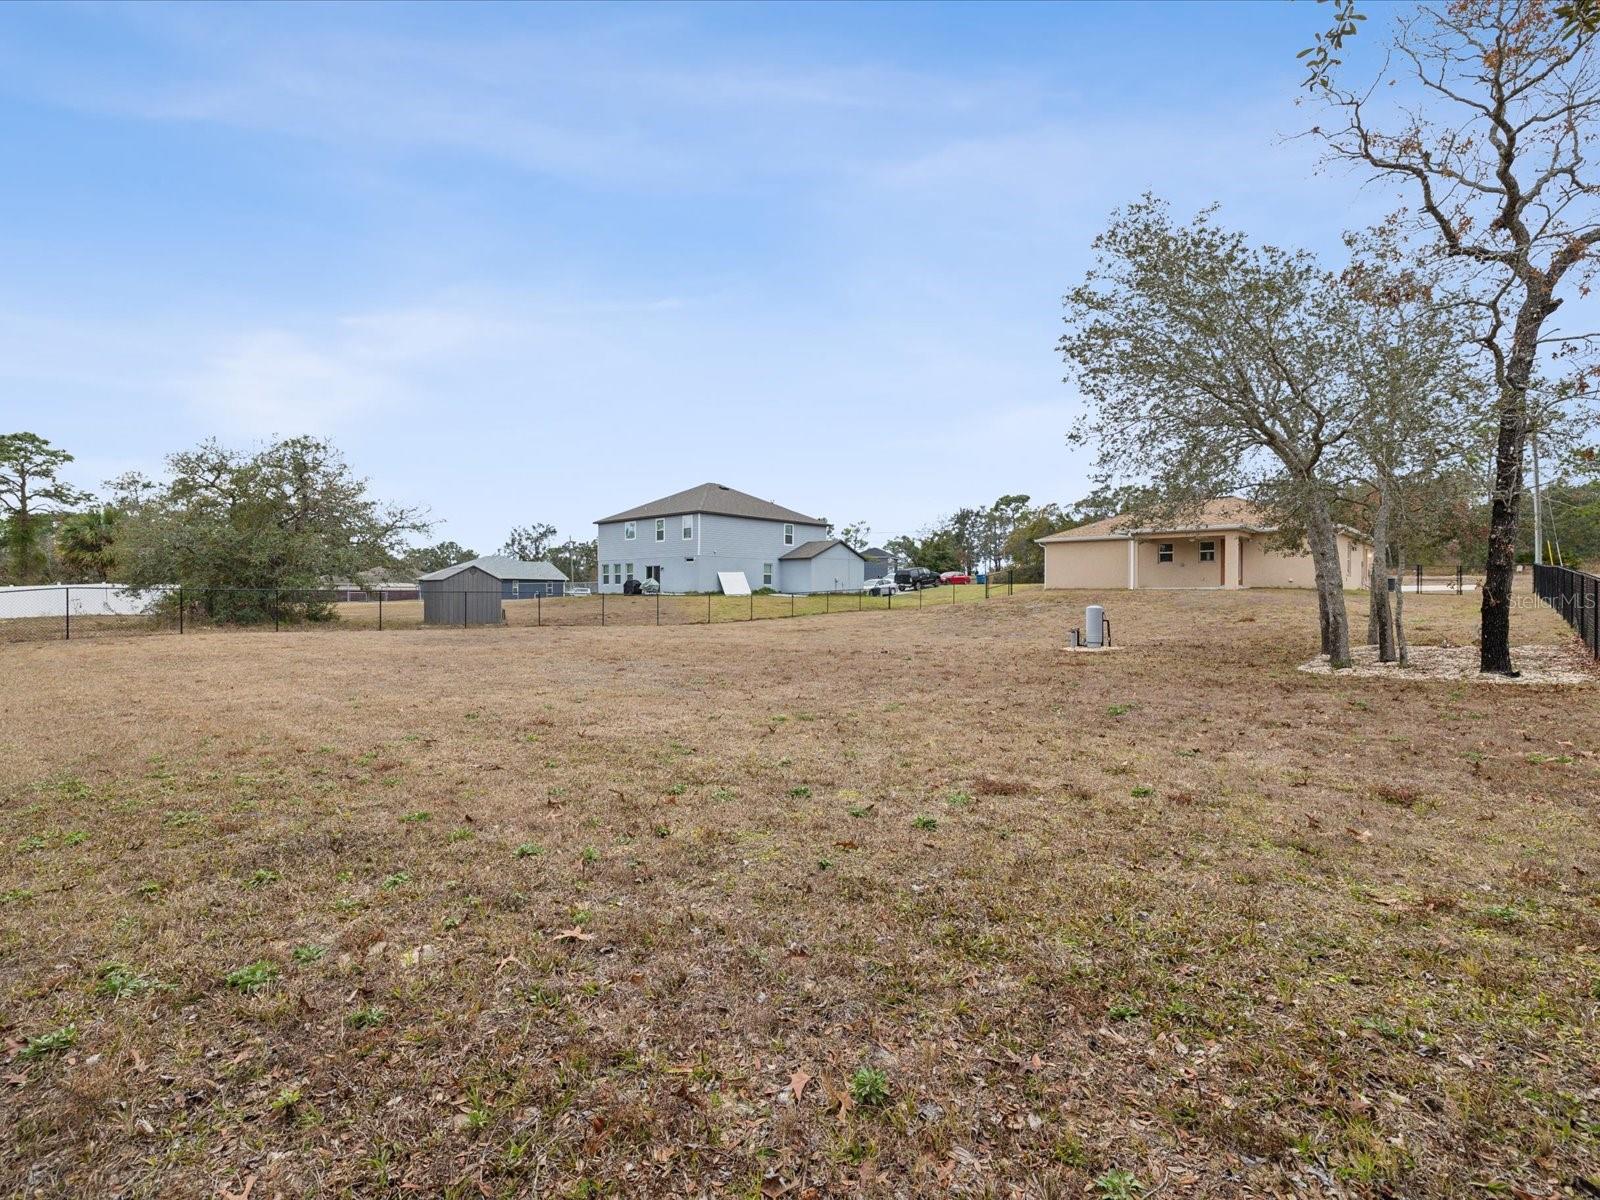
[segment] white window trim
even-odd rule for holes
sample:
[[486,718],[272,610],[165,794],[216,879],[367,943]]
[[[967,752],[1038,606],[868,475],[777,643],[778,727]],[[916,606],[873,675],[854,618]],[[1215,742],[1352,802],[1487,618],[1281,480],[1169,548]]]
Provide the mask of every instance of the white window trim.
[[1204,540],[1199,542],[1199,562],[1216,562],[1217,544],[1215,540]]
[[692,540],[694,536],[694,520],[692,515],[684,515],[682,519],[682,540]]
[[637,534],[637,525],[636,521],[629,521],[624,523],[623,535],[625,540],[636,540]]
[[623,578],[623,583],[634,577],[634,572],[635,564],[628,561],[625,565],[625,574]]
[[784,523],[784,544],[791,546],[795,544],[795,526],[791,523]]
[[1175,543],[1157,543],[1157,558],[1158,564],[1170,564],[1175,563]]
[[775,563],[764,562],[762,576],[763,580],[762,587],[770,587],[774,586],[775,574]]
[[660,542],[665,542],[665,518],[657,518],[655,524],[655,541]]

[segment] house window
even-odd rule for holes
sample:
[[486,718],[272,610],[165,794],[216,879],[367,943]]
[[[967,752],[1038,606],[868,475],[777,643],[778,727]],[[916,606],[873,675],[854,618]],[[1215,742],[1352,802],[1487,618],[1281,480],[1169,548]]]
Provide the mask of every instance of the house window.
[[681,535],[684,540],[691,540],[694,535],[694,528],[693,517],[689,515],[685,515],[682,519],[682,531]]
[[635,540],[637,535],[637,523],[634,521],[629,521],[624,524],[624,536],[625,540]]
[[665,540],[665,518],[658,518],[655,523],[655,541],[660,542]]
[[1174,560],[1174,543],[1158,543],[1158,563],[1172,563]]
[[626,563],[624,580],[633,578],[635,566],[632,562]]
[[772,587],[774,578],[774,563],[767,562],[763,564],[762,578],[763,580],[762,586],[767,587]]
[[611,581],[610,564],[604,562],[601,566],[601,583],[604,585],[609,585]]
[[512,581],[512,589],[511,598],[515,599],[520,597],[520,581]]
[[645,574],[647,580],[654,580],[659,586],[662,576],[662,568],[660,564],[654,565],[646,565]]
[[794,525],[786,523],[784,526],[784,545],[794,545]]
[[1202,562],[1212,562],[1216,561],[1216,545],[1215,541],[1201,541],[1199,547],[1199,560]]

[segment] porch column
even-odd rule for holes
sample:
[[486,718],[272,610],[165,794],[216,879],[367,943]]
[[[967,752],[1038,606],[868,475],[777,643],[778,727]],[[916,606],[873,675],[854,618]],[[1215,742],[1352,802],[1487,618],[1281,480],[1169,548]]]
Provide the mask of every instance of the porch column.
[[1128,540],[1128,556],[1127,569],[1128,581],[1127,585],[1130,590],[1137,589],[1138,585],[1138,564],[1137,539],[1131,536]]
[[1242,537],[1234,533],[1227,533],[1224,538],[1224,588],[1236,590],[1242,586]]

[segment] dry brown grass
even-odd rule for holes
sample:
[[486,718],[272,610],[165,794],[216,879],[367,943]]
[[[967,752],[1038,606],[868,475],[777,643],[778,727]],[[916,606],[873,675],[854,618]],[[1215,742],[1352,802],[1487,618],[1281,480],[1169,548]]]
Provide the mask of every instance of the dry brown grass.
[[[205,634],[0,647],[0,1018],[10,1045],[0,1087],[0,1193],[52,1196],[351,1195],[1082,1195],[1115,1170],[1166,1196],[1578,1194],[1600,1153],[1600,883],[1596,703],[1590,690],[1311,677],[1295,669],[1313,650],[1309,593],[1124,595],[1111,603],[1122,654],[1074,657],[1056,651],[1084,596],[1037,596],[923,612],[675,628]],[[1408,598],[1417,643],[1471,636],[1473,598]],[[1568,635],[1548,612],[1520,611],[1517,640],[1557,643]],[[851,1104],[850,1077],[863,1067],[884,1073],[885,1103]],[[256,993],[227,985],[227,973],[261,960],[277,973]],[[72,1025],[71,1047],[34,1042]]]

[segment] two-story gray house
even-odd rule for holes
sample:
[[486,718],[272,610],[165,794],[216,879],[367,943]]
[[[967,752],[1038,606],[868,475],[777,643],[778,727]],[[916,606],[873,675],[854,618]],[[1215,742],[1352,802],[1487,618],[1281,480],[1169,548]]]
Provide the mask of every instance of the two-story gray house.
[[861,555],[845,543],[829,536],[828,522],[716,483],[708,483],[598,519],[599,587],[604,592],[621,592],[628,579],[655,580],[663,592],[715,592],[721,590],[720,573],[741,572],[752,591],[767,587],[783,592],[852,591],[862,587],[864,564]]

